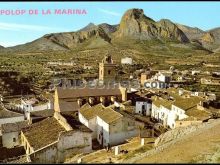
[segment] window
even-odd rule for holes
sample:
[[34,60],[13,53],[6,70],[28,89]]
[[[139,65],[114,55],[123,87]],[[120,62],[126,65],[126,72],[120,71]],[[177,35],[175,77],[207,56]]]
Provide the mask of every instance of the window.
[[16,138],[13,138],[13,142],[16,142]]
[[108,74],[110,75],[111,74],[111,70],[108,70]]

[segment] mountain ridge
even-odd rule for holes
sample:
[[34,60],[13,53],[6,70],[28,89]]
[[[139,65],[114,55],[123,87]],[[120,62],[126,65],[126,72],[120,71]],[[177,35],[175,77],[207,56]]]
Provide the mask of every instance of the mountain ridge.
[[33,41],[23,44],[15,46],[8,48],[4,48],[4,51],[10,50],[11,51],[36,51],[59,50],[71,50],[81,46],[86,43],[87,46],[84,48],[91,47],[99,47],[105,45],[111,45],[113,40],[127,38],[134,39],[142,41],[143,40],[152,41],[150,40],[173,41],[183,44],[187,43],[191,44],[195,43],[211,51],[220,50],[220,28],[214,28],[209,31],[204,31],[196,27],[191,27],[177,23],[174,23],[168,19],[163,19],[156,21],[149,17],[145,15],[143,9],[138,9],[134,8],[126,11],[122,17],[120,23],[115,25],[111,25],[107,23],[96,25],[94,23],[90,23],[77,31],[71,32],[63,32],[46,34],[43,36]]

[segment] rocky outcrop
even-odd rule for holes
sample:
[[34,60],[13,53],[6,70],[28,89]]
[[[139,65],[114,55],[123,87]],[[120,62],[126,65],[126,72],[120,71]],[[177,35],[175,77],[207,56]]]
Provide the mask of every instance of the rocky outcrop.
[[198,125],[192,125],[184,127],[180,127],[172,130],[170,130],[160,135],[155,141],[155,147],[158,146],[160,146],[169,142],[175,143],[178,139],[180,139],[185,136],[194,132],[196,132],[203,129],[204,128],[209,128],[209,126],[211,126],[215,125],[215,124],[220,122],[220,120],[216,120],[210,119],[209,122],[205,123],[202,123]]
[[173,130],[168,131],[165,133],[160,135],[155,141],[155,146],[158,146],[169,142],[179,138],[185,135],[197,130],[199,126],[187,126],[189,127],[181,128],[177,128]]
[[94,30],[100,27],[101,28],[105,31],[106,34],[110,34],[116,31],[118,27],[118,25],[112,25],[105,23],[101,23],[103,24],[96,25],[92,23],[89,23],[88,25],[81,29],[76,32],[78,32],[89,31]]
[[119,25],[110,25],[106,23],[101,24],[97,25],[102,28],[105,32],[105,33],[110,34],[115,32],[116,31],[117,31]]
[[214,37],[212,33],[208,32],[209,33],[205,33],[201,38],[202,43],[203,42],[212,43],[215,41]]
[[175,24],[179,27],[178,28],[182,30],[187,37],[191,40],[197,40],[203,36],[206,32],[196,27],[191,27],[179,24]]
[[152,19],[144,15],[144,13],[142,9],[129,9],[123,16],[120,23],[118,31],[116,33],[116,37],[127,37],[144,40],[157,39],[163,40],[165,39],[176,40],[182,42],[189,42],[189,40],[185,34],[173,23],[169,20],[165,19],[163,19],[158,22],[156,22]]

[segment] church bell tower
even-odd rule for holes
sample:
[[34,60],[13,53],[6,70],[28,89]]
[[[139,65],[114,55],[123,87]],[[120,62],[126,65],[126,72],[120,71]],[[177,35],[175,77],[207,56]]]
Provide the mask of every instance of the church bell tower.
[[99,80],[104,82],[105,83],[109,81],[114,81],[116,77],[116,64],[114,64],[112,58],[110,57],[112,56],[108,54],[106,55],[105,56],[101,63],[99,63]]

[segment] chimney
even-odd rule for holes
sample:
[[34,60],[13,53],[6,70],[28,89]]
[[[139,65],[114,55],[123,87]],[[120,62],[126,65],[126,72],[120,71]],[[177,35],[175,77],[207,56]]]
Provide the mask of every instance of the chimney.
[[94,97],[89,97],[89,104],[92,105],[94,104],[94,99],[95,101]]
[[122,97],[122,101],[127,101],[127,88],[120,86],[119,88],[121,92]]
[[29,123],[32,123],[30,113],[30,111],[25,111],[25,119],[28,120]]
[[104,105],[105,105],[105,97],[101,96],[100,98],[100,102]]
[[82,99],[78,99],[77,102],[80,107],[82,106]]
[[116,101],[116,97],[115,96],[111,96],[111,101],[114,103]]

